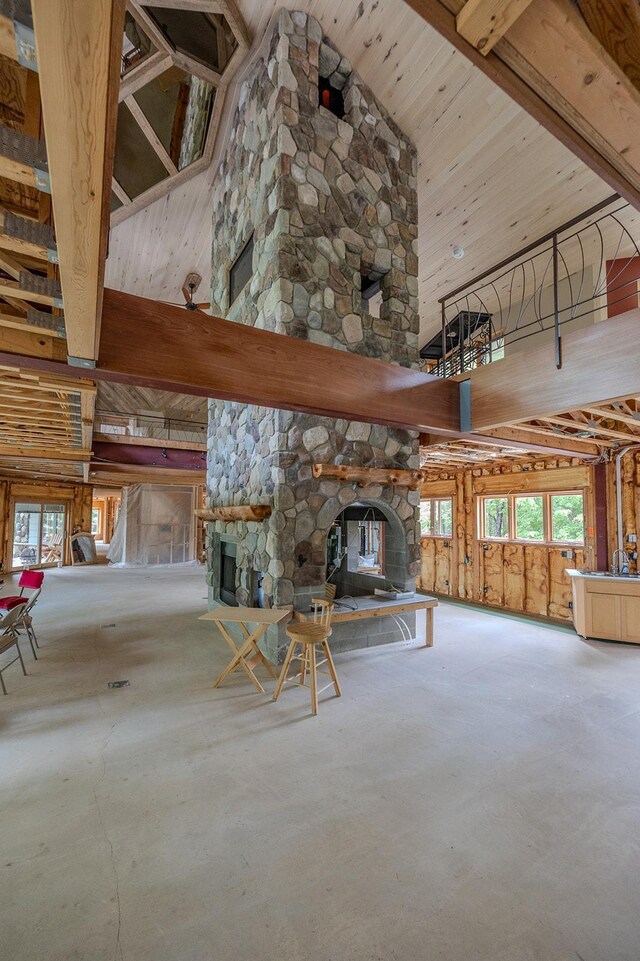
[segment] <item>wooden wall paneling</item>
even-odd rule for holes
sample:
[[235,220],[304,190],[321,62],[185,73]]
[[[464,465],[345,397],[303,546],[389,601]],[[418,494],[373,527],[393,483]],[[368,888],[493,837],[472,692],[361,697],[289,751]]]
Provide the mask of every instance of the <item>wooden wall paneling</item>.
[[453,544],[452,539],[442,538],[433,538],[435,545],[435,568],[434,591],[439,594],[451,594],[452,565],[452,558]]
[[504,603],[504,577],[503,544],[499,542],[482,542],[480,554],[482,569],[482,598],[485,604],[502,607]]
[[504,545],[503,553],[504,573],[504,607],[515,611],[524,612],[525,608],[525,581],[524,558],[524,546],[520,544],[509,543]]
[[525,612],[547,617],[548,612],[549,594],[548,551],[547,546],[533,545],[524,545],[525,582]]
[[430,593],[435,590],[435,539],[431,537],[421,538],[421,560],[420,583],[421,589]]

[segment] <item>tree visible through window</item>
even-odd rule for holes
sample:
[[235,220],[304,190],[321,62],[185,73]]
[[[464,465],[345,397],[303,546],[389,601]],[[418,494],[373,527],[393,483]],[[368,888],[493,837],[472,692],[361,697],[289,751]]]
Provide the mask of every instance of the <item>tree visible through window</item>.
[[497,497],[484,499],[484,535],[489,538],[508,538],[509,534],[508,499],[505,497]]
[[451,498],[431,498],[420,501],[420,518],[421,536],[435,536],[448,537],[452,536],[453,520],[453,502]]
[[481,538],[556,543],[584,544],[584,494],[574,491],[565,493],[529,494],[513,494],[491,497],[482,497],[479,501],[478,519]]
[[515,516],[516,538],[524,540],[545,540],[543,500],[542,496],[515,497]]
[[582,542],[584,537],[584,505],[583,494],[566,494],[552,495],[551,503],[552,540],[557,541]]

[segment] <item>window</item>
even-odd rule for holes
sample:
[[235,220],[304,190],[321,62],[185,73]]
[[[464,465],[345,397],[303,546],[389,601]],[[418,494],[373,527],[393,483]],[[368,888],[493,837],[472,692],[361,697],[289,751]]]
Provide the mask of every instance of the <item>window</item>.
[[508,499],[504,497],[484,498],[483,507],[484,536],[488,538],[506,539],[509,535],[509,514]]
[[551,540],[555,541],[583,543],[584,539],[584,502],[583,495],[578,493],[550,495],[551,507],[550,513],[551,521]]
[[252,234],[239,254],[230,269],[229,276],[229,306],[232,305],[251,277],[253,272],[253,252],[254,246]]
[[420,520],[421,536],[452,537],[453,513],[453,505],[452,498],[432,498],[422,500],[420,506]]
[[545,531],[543,501],[542,496],[515,497],[515,525],[516,539],[541,541],[545,541]]
[[91,533],[98,539],[102,539],[102,508],[100,507],[94,508],[92,510],[92,516]]
[[512,494],[495,497],[483,497],[479,499],[478,512],[480,539],[495,539],[543,543],[584,544],[584,497],[582,492],[572,491],[563,493],[535,494]]
[[319,89],[319,105],[325,108],[341,119],[345,116],[344,98],[342,92],[333,86],[328,78],[320,77],[318,85]]

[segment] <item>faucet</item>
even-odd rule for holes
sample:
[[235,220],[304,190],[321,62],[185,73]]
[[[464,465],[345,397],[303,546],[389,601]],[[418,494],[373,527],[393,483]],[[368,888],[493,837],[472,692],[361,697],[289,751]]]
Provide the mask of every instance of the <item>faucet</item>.
[[[611,568],[612,574],[628,575],[630,562],[628,555],[623,549],[619,548],[613,551]],[[621,563],[618,562],[621,557]]]

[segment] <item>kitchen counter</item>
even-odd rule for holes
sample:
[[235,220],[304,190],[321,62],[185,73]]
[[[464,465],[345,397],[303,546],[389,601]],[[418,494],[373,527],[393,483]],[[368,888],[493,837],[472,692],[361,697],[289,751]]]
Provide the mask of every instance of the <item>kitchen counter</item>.
[[569,568],[566,573],[572,578],[573,604],[573,620],[576,631],[583,637],[610,640],[640,645],[640,578],[636,575],[614,575],[603,572],[583,571]]

